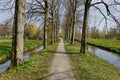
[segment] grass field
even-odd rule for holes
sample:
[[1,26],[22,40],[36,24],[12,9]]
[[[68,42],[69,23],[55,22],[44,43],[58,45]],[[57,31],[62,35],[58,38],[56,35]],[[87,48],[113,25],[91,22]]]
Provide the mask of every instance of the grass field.
[[[1,40],[0,41],[0,57],[3,57],[10,56],[11,50],[12,45],[11,40],[3,39]],[[30,49],[36,48],[38,46],[42,45],[42,41],[38,40],[25,40],[24,51],[26,51]]]
[[110,39],[112,40],[108,39],[92,39],[88,40],[88,43],[91,44],[98,46],[100,46],[109,50],[110,50],[120,53],[120,40],[114,40]]
[[13,70],[5,72],[1,74],[0,75],[0,80],[46,80],[47,77],[49,72],[52,61],[54,54],[55,50],[56,51],[58,44],[59,43],[55,43],[54,45],[46,47],[48,48],[43,50],[44,51],[39,52],[36,54],[32,56],[25,61],[25,65],[23,66],[18,67]]
[[73,72],[74,72],[74,77],[75,75],[76,80],[120,80],[120,70],[116,68],[110,64],[96,56],[95,55],[88,52],[85,54],[83,54],[79,53],[79,49],[81,49],[77,46],[71,45],[68,44],[70,43],[65,42],[66,54],[68,54],[70,59],[71,64]]

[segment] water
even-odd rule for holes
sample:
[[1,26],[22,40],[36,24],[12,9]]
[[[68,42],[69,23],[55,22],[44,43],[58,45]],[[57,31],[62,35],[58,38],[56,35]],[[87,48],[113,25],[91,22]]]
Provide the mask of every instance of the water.
[[88,51],[89,51],[94,54],[108,62],[113,65],[120,69],[120,55],[118,54],[114,54],[116,53],[106,51],[96,47],[92,46],[88,46]]
[[[5,63],[1,63],[0,66],[0,73],[5,72],[9,67],[11,63],[11,60],[7,60]],[[42,50],[43,48],[43,46],[42,46],[38,48],[36,48],[36,49],[29,52],[26,52],[24,55],[24,59],[26,59],[30,57],[33,53],[36,53]]]
[[[28,58],[34,53],[36,53],[42,50],[43,48],[43,46],[39,47],[29,52],[26,52],[24,55],[24,59]],[[31,55],[31,53],[32,53],[32,54]]]
[[0,73],[1,73],[7,70],[10,65],[11,61],[12,60],[7,60],[9,61],[4,62],[6,63],[0,64]]

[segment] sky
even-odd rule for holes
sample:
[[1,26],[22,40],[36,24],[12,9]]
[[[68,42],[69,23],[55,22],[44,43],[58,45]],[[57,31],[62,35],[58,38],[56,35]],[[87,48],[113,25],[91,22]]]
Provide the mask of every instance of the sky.
[[[90,27],[97,26],[98,27],[99,26],[99,29],[102,30],[105,25],[105,23],[103,20],[102,23],[99,25],[100,21],[103,17],[98,10],[95,9],[91,7],[89,17],[89,25]],[[5,12],[1,11],[0,12],[0,23],[2,23],[6,20],[10,18],[11,18],[12,15],[13,17],[13,11],[3,11]],[[99,8],[103,11],[102,12],[106,14],[106,11],[104,5],[96,5],[99,7],[101,7]],[[113,21],[108,21],[108,28],[111,27],[113,27],[115,24],[115,22]],[[119,18],[118,15],[119,17],[120,13],[115,11],[114,9],[111,9],[111,11],[115,16],[116,14],[117,18]],[[109,4],[112,3],[113,0],[104,0],[105,2]],[[98,2],[101,0],[93,0],[92,3],[94,3],[98,1]],[[119,10],[120,6],[115,6],[115,8]],[[62,11],[63,10],[59,11],[62,12],[60,13],[64,15],[64,10]],[[63,18],[65,17],[61,15],[62,19]],[[4,5],[0,5],[0,9],[1,7],[2,6]],[[111,20],[113,19],[109,18],[107,18]],[[6,0],[8,1],[10,0]]]
[[[95,25],[95,26],[99,27],[100,31],[101,30],[103,29],[105,25],[105,21],[102,21],[101,25],[100,22],[103,17],[104,18],[98,10],[92,7],[91,7],[90,11],[90,15],[89,20],[90,23],[89,23],[91,27]],[[115,11],[112,6],[111,8],[110,6],[110,10],[113,15],[116,16],[117,20],[118,19],[120,18],[119,15],[120,17],[120,12]],[[110,19],[108,21],[108,26],[107,24],[108,29],[111,27],[113,27],[117,24],[109,17],[106,18]],[[106,9],[105,9],[104,5],[97,5],[106,16],[107,14]],[[113,2],[113,0],[103,0],[108,4],[114,3]],[[120,5],[116,6],[116,5],[113,7],[119,10],[120,9]],[[96,0],[92,0],[94,1],[91,3],[95,3],[96,1]],[[97,0],[99,2],[101,0]],[[119,1],[120,3],[120,0],[116,0]],[[100,25],[99,26],[99,24],[100,24]]]
[[[92,7],[90,8],[89,17],[89,27],[94,27],[95,26],[101,31],[103,31],[103,29],[105,26],[105,21],[103,20],[104,21],[100,22],[102,21],[100,20],[104,18],[99,11]],[[108,30],[112,27],[114,27],[116,24],[111,18],[107,16],[108,20],[109,18],[107,26]],[[112,7],[110,10],[113,15],[117,17],[115,18],[120,18],[119,15],[120,17],[120,12],[115,11]],[[105,9],[104,5],[100,5],[102,4],[96,6],[99,7],[104,14],[107,15],[106,9]],[[113,2],[114,0],[103,0],[108,4],[114,3]],[[98,2],[102,1],[100,0],[92,0],[92,4]],[[120,9],[120,5],[118,6],[115,5],[114,7],[119,10]],[[81,17],[81,20],[83,20],[83,17]],[[116,0],[119,1],[120,3],[120,0]],[[101,24],[99,23],[101,22],[102,23]],[[80,7],[81,9],[81,6]]]
[[[11,16],[12,18],[14,13],[12,9],[10,10],[1,10],[1,9],[6,8],[11,8],[9,6],[13,5],[12,4],[10,4],[14,2],[10,0],[0,0],[0,19],[0,23],[4,23],[4,21],[11,18]],[[11,3],[6,4],[6,2],[9,2],[7,1],[11,1]]]
[[12,14],[8,11],[7,11],[0,13],[0,23],[2,23],[6,20],[11,18]]

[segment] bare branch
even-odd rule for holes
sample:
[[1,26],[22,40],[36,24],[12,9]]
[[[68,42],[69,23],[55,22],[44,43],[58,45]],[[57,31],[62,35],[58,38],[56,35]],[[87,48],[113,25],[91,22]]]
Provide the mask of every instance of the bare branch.
[[94,4],[93,7],[97,9],[103,16],[105,18],[106,28],[107,26],[107,18],[104,14],[100,9],[101,8],[96,7]]
[[104,2],[96,2],[98,3],[94,3],[89,6],[99,5],[97,4],[102,4]]

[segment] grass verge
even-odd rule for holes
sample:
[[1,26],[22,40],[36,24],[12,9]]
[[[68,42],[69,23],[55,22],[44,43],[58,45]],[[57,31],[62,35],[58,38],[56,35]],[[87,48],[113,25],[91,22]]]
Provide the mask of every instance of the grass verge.
[[120,53],[120,40],[117,40],[111,39],[112,40],[108,39],[90,39],[89,41],[88,39],[88,44],[89,44],[103,48],[109,50],[119,53]]
[[54,45],[46,47],[48,48],[34,55],[25,61],[25,65],[23,66],[18,67],[13,70],[5,72],[5,73],[0,74],[0,80],[46,80],[47,76],[49,72],[53,56],[57,48],[58,44],[59,43],[55,43]]
[[120,80],[120,70],[116,68],[110,64],[96,56],[95,55],[88,52],[85,54],[80,54],[79,52],[79,48],[78,46],[70,45],[68,44],[70,43],[65,42],[66,55],[67,54],[68,54],[70,59],[71,64],[73,72],[74,72],[74,77],[75,75],[76,80]]
[[[12,43],[10,39],[6,40],[8,39],[3,39],[1,40],[0,41],[0,58],[4,58],[8,56],[10,56],[11,51]],[[41,45],[42,45],[42,41],[40,40],[25,40],[24,49],[25,52],[29,50],[37,47]]]

